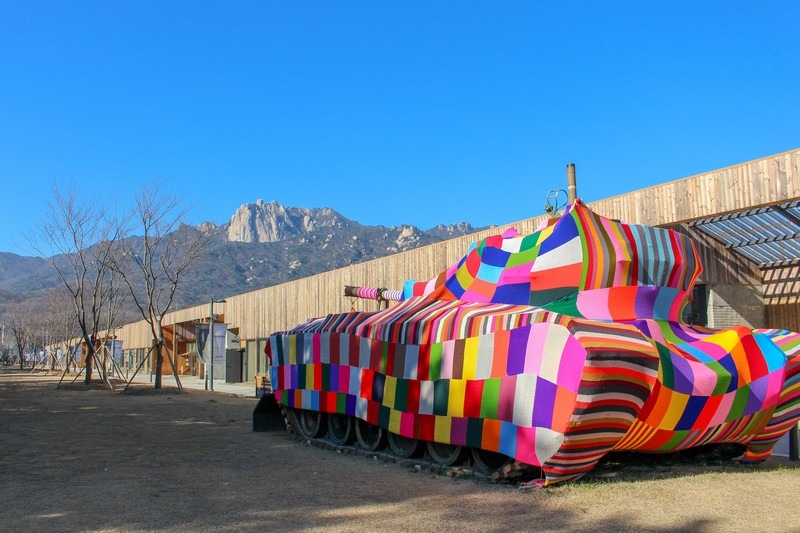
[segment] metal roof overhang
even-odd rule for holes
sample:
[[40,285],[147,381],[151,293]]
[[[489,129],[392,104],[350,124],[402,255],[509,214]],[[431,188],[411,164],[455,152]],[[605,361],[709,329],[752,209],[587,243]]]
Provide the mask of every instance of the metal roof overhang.
[[800,199],[788,202],[691,221],[688,225],[699,230],[722,243],[729,249],[757,264],[760,269],[776,268],[800,264]]

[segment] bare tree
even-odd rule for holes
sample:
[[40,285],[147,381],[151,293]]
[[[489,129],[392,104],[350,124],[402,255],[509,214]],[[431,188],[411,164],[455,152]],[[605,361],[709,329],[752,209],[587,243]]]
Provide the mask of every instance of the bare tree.
[[[103,344],[106,348],[109,342],[113,343],[116,339],[116,330],[120,313],[120,309],[124,306],[128,295],[127,288],[122,281],[120,273],[114,269],[115,262],[112,261],[109,282],[107,288],[109,292],[109,302],[106,308],[106,315],[104,325],[105,336]],[[107,357],[108,353],[107,349],[103,351],[103,368],[105,373],[108,362]],[[116,361],[112,361],[112,365],[116,365]]]
[[48,295],[47,299],[48,315],[47,326],[50,333],[50,345],[61,352],[60,362],[65,366],[65,374],[69,369],[69,363],[74,340],[80,336],[70,296],[63,286],[54,289]]
[[[6,327],[9,321],[7,314],[3,314],[0,318],[0,333],[1,337],[0,344],[0,360],[4,365],[8,365],[9,357],[9,349],[6,342]],[[9,330],[9,336],[10,334],[10,328]]]
[[8,314],[8,321],[6,325],[12,337],[12,341],[16,347],[19,355],[20,370],[24,369],[25,357],[27,352],[31,349],[33,342],[33,329],[31,325],[31,321],[33,313],[32,308],[29,304],[23,304],[15,307],[14,311]]
[[32,353],[32,370],[36,369],[43,364],[47,357],[47,347],[49,339],[49,326],[48,322],[49,314],[46,304],[43,300],[39,300],[32,304],[32,310],[28,324],[28,328],[31,333],[31,343],[30,350]]
[[[123,254],[117,254],[116,269],[127,286],[134,304],[139,310],[143,318],[150,326],[155,354],[155,374],[154,387],[158,389],[162,387],[162,369],[166,344],[164,337],[163,319],[172,307],[176,292],[185,275],[199,258],[210,241],[211,236],[183,223],[187,210],[181,208],[176,196],[162,194],[158,186],[142,188],[136,199],[136,207],[132,219],[139,228],[132,228],[132,233],[142,232],[142,236],[128,239],[119,243],[125,250]],[[168,360],[179,389],[181,385],[172,360]]]
[[115,242],[122,236],[120,232],[122,226],[107,217],[107,210],[100,207],[99,201],[81,202],[75,194],[62,195],[58,188],[54,187],[53,198],[49,205],[49,217],[40,225],[32,243],[35,249],[52,264],[69,296],[81,337],[86,347],[85,383],[92,383],[92,366],[98,347],[100,329],[105,309],[113,295],[108,286],[111,278],[111,254],[115,249]]

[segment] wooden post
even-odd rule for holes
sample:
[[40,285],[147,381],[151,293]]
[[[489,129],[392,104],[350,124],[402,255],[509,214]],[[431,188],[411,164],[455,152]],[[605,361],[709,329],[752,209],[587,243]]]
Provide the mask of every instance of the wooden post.
[[173,323],[172,330],[173,337],[172,348],[172,356],[173,368],[177,371],[177,352],[178,348],[177,337],[178,336],[177,329],[178,325]]

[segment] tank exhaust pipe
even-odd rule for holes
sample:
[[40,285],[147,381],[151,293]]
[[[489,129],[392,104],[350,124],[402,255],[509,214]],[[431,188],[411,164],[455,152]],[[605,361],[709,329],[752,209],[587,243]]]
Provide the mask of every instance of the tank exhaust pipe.
[[575,164],[573,163],[568,163],[566,168],[567,170],[567,181],[568,187],[567,191],[568,201],[569,205],[573,204],[577,197],[576,183]]

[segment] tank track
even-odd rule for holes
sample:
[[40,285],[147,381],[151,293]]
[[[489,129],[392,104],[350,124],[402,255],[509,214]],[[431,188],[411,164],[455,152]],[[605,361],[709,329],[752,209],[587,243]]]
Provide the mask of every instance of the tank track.
[[[292,437],[308,446],[313,446],[344,454],[370,457],[377,461],[382,461],[386,464],[394,464],[418,472],[429,472],[434,475],[455,478],[472,478],[491,483],[513,484],[541,477],[541,469],[508,458],[507,462],[495,468],[487,468],[476,464],[474,458],[465,446],[462,455],[463,459],[454,464],[444,464],[433,459],[426,448],[426,443],[420,442],[421,452],[408,457],[401,456],[395,453],[387,443],[375,449],[368,449],[360,446],[354,435],[343,443],[334,442],[326,429],[321,436],[312,436],[302,425],[293,409],[280,405],[281,415],[287,431]],[[375,426],[369,426],[378,430]]]

